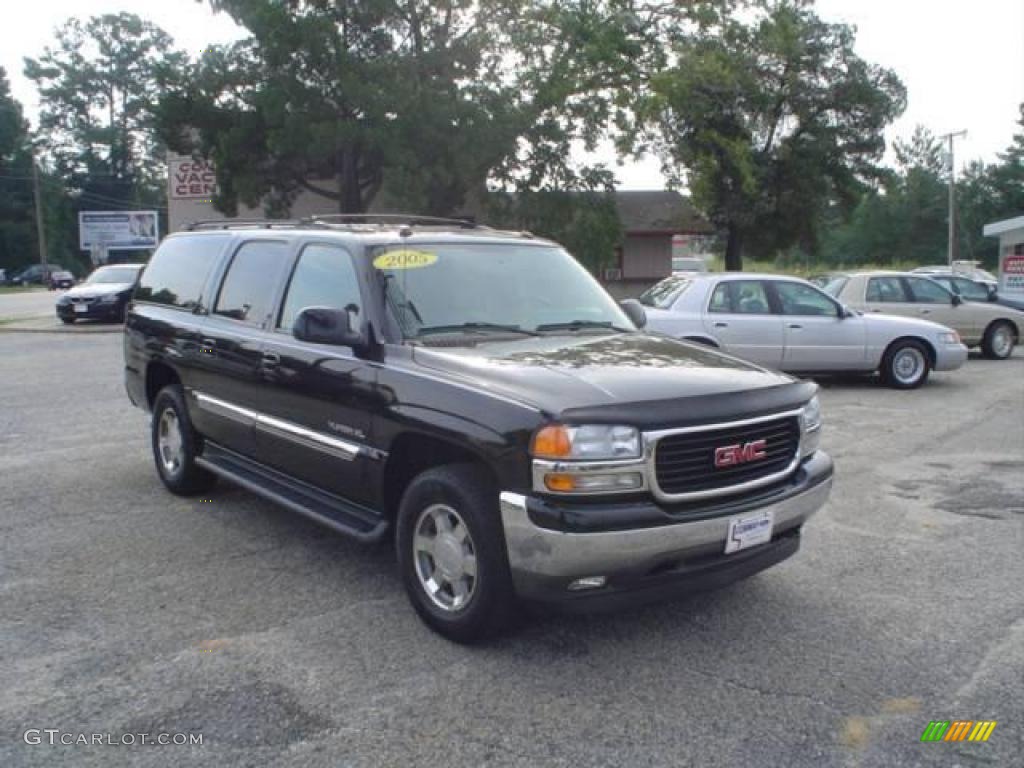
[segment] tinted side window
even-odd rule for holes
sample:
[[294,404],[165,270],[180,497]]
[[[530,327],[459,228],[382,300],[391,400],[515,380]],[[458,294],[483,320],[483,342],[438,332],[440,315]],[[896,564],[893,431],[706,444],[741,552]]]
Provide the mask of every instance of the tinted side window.
[[966,279],[960,278],[955,278],[951,280],[953,289],[965,299],[971,301],[987,302],[989,299],[989,291],[982,285]]
[[257,325],[262,323],[270,311],[273,294],[288,251],[288,245],[282,242],[252,241],[242,245],[235,253],[222,284],[213,313],[234,319]]
[[947,304],[951,303],[951,296],[948,290],[931,280],[922,278],[906,278],[914,297],[914,301],[918,303]]
[[716,287],[713,293],[709,306],[709,312],[718,313],[727,313],[731,312],[731,305],[728,288],[729,283],[723,282]]
[[811,287],[798,283],[780,281],[773,283],[781,305],[783,315],[812,315],[838,317],[838,310],[834,302],[819,291]]
[[339,309],[348,309],[350,313],[359,313],[361,302],[358,280],[350,254],[340,247],[313,244],[303,249],[290,281],[278,325],[282,330],[291,330],[295,318],[302,309],[315,306]]
[[866,296],[866,300],[870,302],[906,302],[910,301],[904,290],[901,280],[897,277],[874,277],[869,279]]
[[194,309],[202,304],[202,291],[208,276],[229,236],[204,235],[191,237],[187,236],[167,238],[159,247],[144,270],[134,296],[135,300],[174,306],[187,309]]
[[764,285],[760,281],[752,280],[738,280],[720,283],[712,296],[709,308],[709,312],[741,314],[769,314],[771,311]]

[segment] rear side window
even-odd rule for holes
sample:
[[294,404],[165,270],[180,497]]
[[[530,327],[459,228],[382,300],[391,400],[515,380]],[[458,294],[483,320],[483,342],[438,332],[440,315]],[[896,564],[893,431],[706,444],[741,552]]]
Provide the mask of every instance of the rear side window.
[[869,279],[866,297],[867,302],[878,302],[901,303],[909,302],[910,298],[906,295],[902,281],[897,277],[874,277]]
[[[284,303],[278,327],[283,330],[291,330],[296,316],[306,307],[324,307],[347,310],[353,315],[359,314],[361,301],[358,280],[350,254],[344,249],[334,246],[312,244],[303,250],[293,272]],[[353,327],[358,326],[353,317]]]
[[718,313],[749,314],[767,314],[772,313],[763,282],[755,280],[737,280],[722,283],[718,285],[713,294],[709,306],[709,312]]
[[166,239],[156,251],[142,275],[134,296],[135,300],[172,306],[192,310],[202,305],[202,291],[208,276],[229,237],[212,235],[195,236],[174,237]]
[[235,253],[222,284],[213,313],[236,320],[256,325],[262,324],[270,311],[274,292],[288,253],[288,246],[285,242],[265,241],[251,241],[241,245]]

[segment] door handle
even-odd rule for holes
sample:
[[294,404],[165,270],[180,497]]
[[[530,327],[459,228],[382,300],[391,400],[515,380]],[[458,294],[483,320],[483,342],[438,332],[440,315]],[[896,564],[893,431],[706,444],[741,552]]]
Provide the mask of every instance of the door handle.
[[793,329],[802,329],[803,326],[798,324],[789,324],[788,328]]
[[927,309],[922,309],[920,313],[923,315],[926,315],[931,313],[931,310]]
[[876,309],[871,309],[871,312],[876,313],[881,313],[882,310],[875,308]]
[[264,352],[262,356],[262,366],[269,368],[275,367],[280,364],[280,355],[272,352]]
[[715,322],[714,327],[720,328],[724,328],[728,327],[728,323],[724,322]]

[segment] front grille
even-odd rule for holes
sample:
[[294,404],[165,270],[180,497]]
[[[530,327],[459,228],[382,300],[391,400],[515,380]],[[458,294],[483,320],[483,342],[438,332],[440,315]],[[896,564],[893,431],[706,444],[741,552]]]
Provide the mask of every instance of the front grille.
[[[661,438],[655,448],[655,468],[658,485],[663,493],[671,495],[720,490],[726,493],[730,487],[758,480],[784,471],[795,458],[799,449],[800,429],[797,417],[791,416],[753,424],[671,435]],[[724,467],[715,467],[715,449],[736,445],[740,446],[759,440],[766,440],[765,458]]]

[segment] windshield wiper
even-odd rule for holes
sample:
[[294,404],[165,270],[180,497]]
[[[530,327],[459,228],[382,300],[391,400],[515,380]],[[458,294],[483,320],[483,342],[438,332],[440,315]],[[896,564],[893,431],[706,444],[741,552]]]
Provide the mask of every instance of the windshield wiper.
[[518,325],[502,324],[474,321],[458,324],[442,325],[421,327],[417,332],[417,336],[432,334],[468,332],[484,332],[513,333],[531,336],[538,336],[536,332],[527,330]]
[[563,330],[575,331],[594,328],[611,330],[622,333],[631,332],[627,329],[616,326],[610,321],[605,321],[583,320],[578,319],[564,322],[540,324],[536,327],[536,331],[541,332]]

